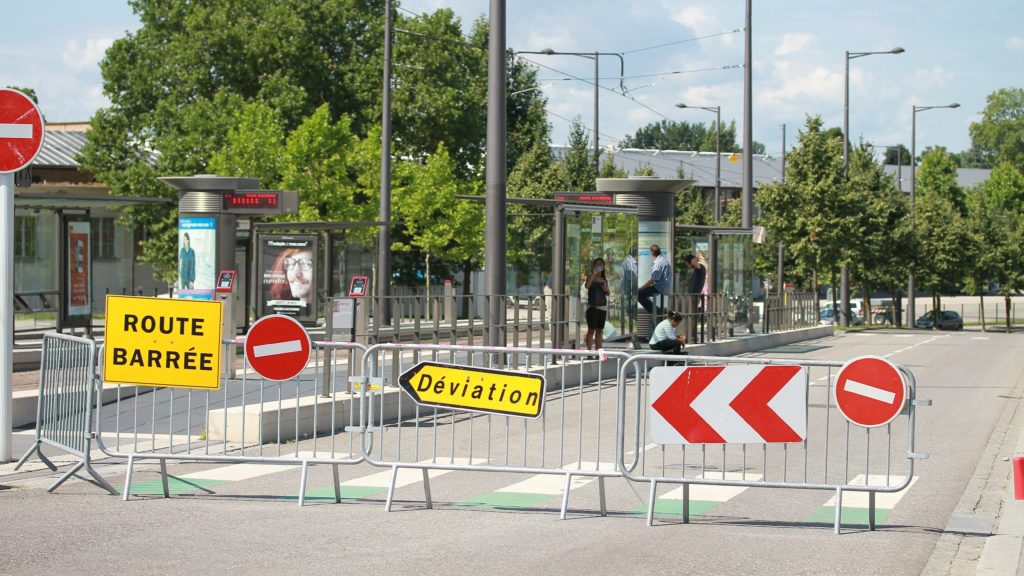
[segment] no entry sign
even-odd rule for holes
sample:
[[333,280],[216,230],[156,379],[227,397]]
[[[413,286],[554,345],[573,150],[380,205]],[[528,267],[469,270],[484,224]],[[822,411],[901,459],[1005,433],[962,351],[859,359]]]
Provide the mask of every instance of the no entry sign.
[[16,172],[29,165],[38,153],[41,147],[44,133],[42,116],[35,104],[29,97],[19,91],[0,88],[0,173]]
[[876,356],[864,356],[848,361],[841,369],[838,374],[834,392],[836,406],[850,422],[863,427],[878,427],[889,423],[901,412],[907,397],[906,385],[898,369],[886,359]]
[[288,316],[278,314],[262,317],[253,324],[246,337],[245,349],[246,357],[250,365],[257,374],[268,380],[281,381],[288,380],[295,377],[305,368],[310,356],[311,344],[307,332],[299,322]]

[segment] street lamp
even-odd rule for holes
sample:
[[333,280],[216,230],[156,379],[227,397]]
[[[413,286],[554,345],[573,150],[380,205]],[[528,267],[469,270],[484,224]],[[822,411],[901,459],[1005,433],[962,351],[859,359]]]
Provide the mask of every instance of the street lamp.
[[[912,227],[914,226],[915,220],[916,176],[916,114],[923,111],[943,108],[954,109],[960,107],[959,103],[955,102],[947,105],[929,106],[921,106],[913,105],[912,110],[911,173],[910,177],[911,183],[910,201],[911,205]],[[908,326],[913,327],[916,315],[915,310],[915,280],[913,271],[911,271],[908,278],[907,311],[907,318]]]
[[[884,51],[853,52],[845,51],[844,94],[843,135],[843,154],[844,178],[848,176],[849,162],[849,147],[850,143],[849,130],[849,62],[853,59],[872,55],[887,54],[902,54],[905,50],[900,47],[895,47],[890,50]],[[849,272],[848,267],[844,265],[841,270],[841,280],[840,295],[841,303],[839,317],[841,326],[849,326],[848,314],[849,306]]]
[[716,113],[716,173],[713,214],[715,224],[718,224],[720,220],[720,194],[721,172],[721,131],[720,106],[710,106],[706,107],[700,106],[689,106],[684,103],[677,103],[676,107],[682,109],[698,109]]
[[593,133],[595,168],[595,179],[600,173],[600,154],[598,128],[599,124],[599,56],[616,56],[620,62],[620,86],[622,86],[624,75],[624,60],[622,54],[618,53],[604,52],[559,52],[549,48],[538,51],[516,51],[515,54],[529,54],[550,56],[555,55],[570,55],[594,60],[594,110]]

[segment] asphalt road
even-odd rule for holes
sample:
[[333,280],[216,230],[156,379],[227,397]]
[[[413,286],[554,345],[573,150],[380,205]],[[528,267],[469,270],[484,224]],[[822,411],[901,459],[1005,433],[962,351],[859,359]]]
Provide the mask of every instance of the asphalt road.
[[[878,531],[868,532],[852,498],[843,502],[852,508],[842,535],[833,535],[828,491],[752,489],[693,493],[692,523],[684,525],[670,485],[659,490],[659,511],[654,527],[646,527],[643,514],[648,487],[618,479],[606,480],[608,517],[599,516],[599,481],[580,480],[573,484],[568,520],[558,520],[563,478],[480,472],[435,472],[429,483],[435,509],[426,510],[421,473],[401,474],[393,511],[385,514],[381,470],[364,464],[340,467],[344,503],[334,504],[330,466],[311,467],[307,507],[297,508],[299,469],[205,464],[170,464],[175,497],[145,496],[125,503],[84,482],[72,482],[51,495],[44,490],[53,475],[0,476],[0,506],[5,534],[0,541],[0,574],[103,573],[282,573],[329,574],[358,571],[440,574],[486,573],[633,574],[921,574],[968,483],[1005,407],[1019,402],[1024,381],[1024,338],[1020,334],[903,332],[893,330],[846,334],[754,355],[759,356],[842,361],[865,354],[884,355],[913,369],[918,385],[917,396],[935,403],[918,411],[916,450],[931,454],[914,468],[915,481],[905,493],[880,503]],[[495,443],[491,460],[517,462],[543,445],[545,466],[569,465],[578,460],[613,458],[607,441],[596,447],[554,427],[554,423],[614,415],[608,387],[548,399],[548,426],[515,427],[507,448]],[[401,441],[392,435],[380,442],[381,454],[413,462],[467,452],[468,431],[476,432],[473,458],[480,457],[488,421],[456,422],[443,418],[423,420],[416,437],[410,427]],[[774,446],[767,462],[758,461],[759,447],[738,468],[739,454],[730,448],[728,457],[715,461],[716,450],[692,451],[677,466],[679,474],[749,471],[777,478],[782,470],[799,476],[804,469],[799,450],[791,450],[783,465]],[[827,373],[815,371],[809,398],[809,436],[821,433],[821,417],[827,409]],[[830,475],[863,473],[863,445],[857,443],[855,430],[849,461],[839,465],[840,442],[832,453]],[[138,467],[133,491],[152,492],[159,476],[153,463]],[[642,470],[662,472],[661,448],[644,445]],[[97,468],[116,485],[124,480],[124,464],[101,464]],[[812,480],[822,467],[819,452],[811,451],[807,464]],[[893,454],[905,450],[904,427],[893,431]],[[411,441],[421,453],[397,452]],[[843,428],[833,421],[828,434],[843,433]],[[871,459],[879,457],[875,435]]]

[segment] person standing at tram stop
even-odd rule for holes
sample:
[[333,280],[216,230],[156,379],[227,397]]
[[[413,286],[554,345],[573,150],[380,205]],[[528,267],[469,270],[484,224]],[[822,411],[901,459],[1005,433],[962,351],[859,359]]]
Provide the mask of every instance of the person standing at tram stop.
[[[691,271],[687,287],[687,296],[690,300],[690,310],[703,314],[704,310],[705,285],[706,281],[707,271],[705,266],[698,257],[691,253],[684,256],[684,261],[686,265]],[[691,322],[690,331],[690,337],[696,339],[697,322]]]
[[687,340],[686,336],[681,335],[677,335],[676,330],[680,323],[683,317],[679,312],[670,311],[665,319],[656,326],[649,343],[651,349],[668,354],[683,355],[688,353],[681,350],[685,345]]
[[587,349],[600,349],[603,345],[603,332],[607,316],[608,304],[608,298],[610,291],[605,273],[605,261],[601,258],[596,258],[592,264],[592,271],[585,283],[587,294],[587,303],[586,316],[587,326],[586,341]]
[[671,264],[658,245],[650,245],[650,253],[654,258],[650,278],[638,291],[638,301],[649,314],[654,314],[654,306],[651,297],[656,294],[667,295],[671,290]]

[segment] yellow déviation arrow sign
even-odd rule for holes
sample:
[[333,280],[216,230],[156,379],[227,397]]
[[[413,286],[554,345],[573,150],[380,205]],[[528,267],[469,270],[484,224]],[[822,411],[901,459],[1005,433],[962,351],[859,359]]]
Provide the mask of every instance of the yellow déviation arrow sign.
[[516,372],[474,367],[467,367],[431,362],[422,362],[400,375],[399,383],[417,403],[423,405],[534,418],[540,415],[543,405],[545,382],[542,376]]

